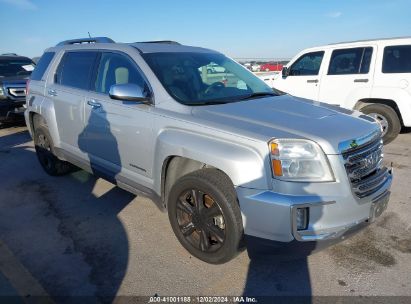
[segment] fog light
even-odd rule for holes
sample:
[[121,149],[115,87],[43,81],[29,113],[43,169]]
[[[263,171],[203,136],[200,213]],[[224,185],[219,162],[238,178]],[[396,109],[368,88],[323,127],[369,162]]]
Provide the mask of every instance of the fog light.
[[296,211],[295,215],[296,217],[296,224],[297,230],[303,230],[307,229],[308,225],[308,216],[309,212],[307,207],[305,208],[297,208]]

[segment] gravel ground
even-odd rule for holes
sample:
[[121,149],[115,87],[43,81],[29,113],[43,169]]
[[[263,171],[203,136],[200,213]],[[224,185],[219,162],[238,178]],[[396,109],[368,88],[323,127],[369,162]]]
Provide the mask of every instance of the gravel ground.
[[411,296],[411,210],[409,204],[411,197],[411,133],[402,134],[385,149],[386,161],[394,166],[395,176],[390,203],[386,212],[371,226],[346,241],[303,259],[284,262],[263,259],[250,261],[246,252],[241,253],[235,260],[223,265],[208,265],[189,255],[174,237],[166,213],[161,212],[150,199],[132,195],[101,179],[97,179],[81,170],[67,176],[55,178],[47,176],[38,164],[31,139],[24,127],[9,127],[0,131],[0,295],[34,296],[45,292],[53,298],[57,296],[93,296],[110,301],[117,295],[250,295],[254,296],[271,295],[320,295],[335,296],[350,295]]

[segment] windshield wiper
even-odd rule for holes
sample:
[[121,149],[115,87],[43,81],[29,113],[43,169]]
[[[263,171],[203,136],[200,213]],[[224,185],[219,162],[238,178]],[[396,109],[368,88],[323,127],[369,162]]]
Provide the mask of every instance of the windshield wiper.
[[260,97],[269,96],[279,96],[273,92],[256,92],[238,99],[242,100],[246,100]]
[[193,106],[210,105],[214,105],[230,103],[237,102],[242,100],[246,100],[260,97],[269,96],[279,96],[273,92],[257,92],[244,96],[235,97],[234,95],[235,99],[231,99],[209,100],[198,102],[192,103],[188,103],[185,105]]

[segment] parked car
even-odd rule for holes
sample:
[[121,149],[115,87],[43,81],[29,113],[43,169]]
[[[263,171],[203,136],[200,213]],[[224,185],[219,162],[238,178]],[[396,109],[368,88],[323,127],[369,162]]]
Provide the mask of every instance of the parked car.
[[206,66],[207,72],[208,73],[212,74],[215,73],[225,73],[226,71],[227,70],[223,67],[219,66],[220,65],[213,63],[211,63]]
[[252,63],[248,62],[246,62],[242,64],[243,66],[250,70],[251,70]]
[[276,78],[273,85],[277,89],[292,95],[337,105],[349,109],[356,109],[373,117],[380,122],[382,128],[384,143],[388,143],[395,139],[403,126],[411,127],[411,38],[370,40],[341,43],[307,49],[297,54],[284,69],[281,77]]
[[278,72],[282,70],[283,66],[282,64],[278,63],[265,63],[260,66],[260,71],[266,71],[266,72],[270,71],[274,71]]
[[261,66],[259,64],[255,63],[250,66],[250,70],[253,72],[259,72],[261,70]]
[[[392,180],[392,171],[382,165],[383,149],[379,125],[367,115],[322,105],[287,95],[277,96],[264,82],[232,60],[217,51],[165,42],[118,44],[107,38],[88,38],[65,41],[46,50],[32,76],[29,86],[25,116],[28,128],[33,137],[39,162],[49,175],[62,175],[70,172],[72,164],[103,177],[129,192],[148,195],[163,209],[167,209],[172,228],[178,240],[194,256],[209,263],[225,263],[237,255],[245,239],[248,249],[253,255],[265,249],[274,254],[278,250],[307,254],[320,247],[339,241],[369,224],[387,208]],[[215,74],[215,82],[209,83],[209,74],[198,71],[212,62],[229,71],[230,78],[223,84]]]
[[0,55],[0,123],[3,122],[12,120],[17,115],[21,117],[25,109],[24,107],[26,98],[26,82],[35,66],[31,59],[12,53]]

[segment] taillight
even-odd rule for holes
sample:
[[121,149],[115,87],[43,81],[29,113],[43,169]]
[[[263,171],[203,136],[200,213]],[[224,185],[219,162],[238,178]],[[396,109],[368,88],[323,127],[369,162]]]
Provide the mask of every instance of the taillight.
[[26,96],[30,95],[29,94],[29,86],[30,80],[27,80],[26,83]]

